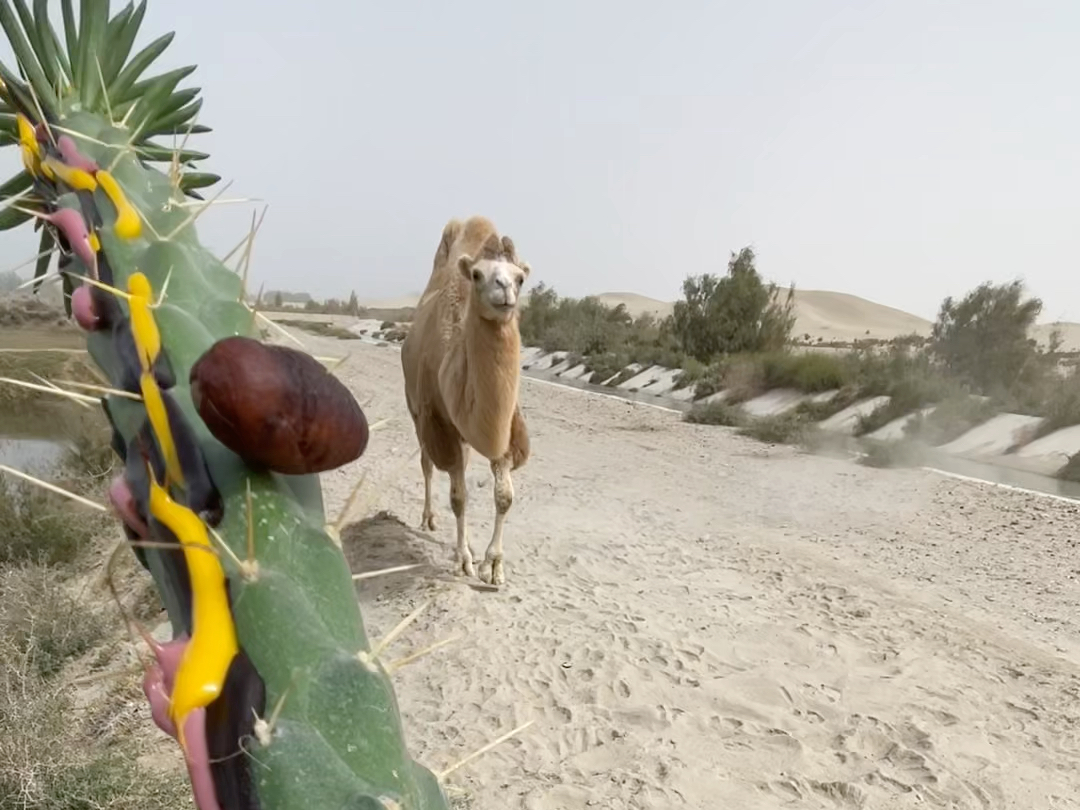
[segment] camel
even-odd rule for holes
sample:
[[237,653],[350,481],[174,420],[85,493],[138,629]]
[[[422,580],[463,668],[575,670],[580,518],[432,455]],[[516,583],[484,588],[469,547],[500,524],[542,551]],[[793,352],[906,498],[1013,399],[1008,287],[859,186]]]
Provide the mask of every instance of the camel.
[[529,438],[518,400],[520,369],[519,304],[521,289],[530,272],[529,264],[519,259],[512,239],[499,235],[491,220],[476,215],[463,222],[453,218],[445,226],[435,254],[432,271],[401,352],[407,403],[419,443],[425,490],[421,529],[436,529],[431,493],[433,467],[449,474],[451,507],[456,520],[455,573],[475,577],[474,555],[468,539],[465,517],[467,495],[465,475],[471,448],[489,460],[494,480],[495,521],[492,535],[480,569],[480,580],[493,585],[503,585],[503,527],[515,495],[510,473],[523,465],[530,455]]

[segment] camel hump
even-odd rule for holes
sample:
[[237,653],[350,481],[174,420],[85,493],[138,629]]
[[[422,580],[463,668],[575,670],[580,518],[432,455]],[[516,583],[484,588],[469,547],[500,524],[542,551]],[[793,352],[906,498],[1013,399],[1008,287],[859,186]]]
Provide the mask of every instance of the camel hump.
[[452,248],[464,228],[463,223],[456,219],[451,219],[444,227],[438,247],[434,258],[433,267],[433,272],[437,270],[448,262]]

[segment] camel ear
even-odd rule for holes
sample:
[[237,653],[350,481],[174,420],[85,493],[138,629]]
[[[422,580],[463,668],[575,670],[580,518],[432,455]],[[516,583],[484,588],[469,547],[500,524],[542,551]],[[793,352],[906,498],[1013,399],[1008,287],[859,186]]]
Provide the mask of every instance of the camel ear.
[[465,279],[471,281],[472,279],[471,274],[472,268],[475,262],[473,258],[467,254],[462,254],[458,260],[458,267],[459,271]]
[[523,273],[525,278],[528,278],[531,272],[531,267],[528,262],[522,261],[519,266]]

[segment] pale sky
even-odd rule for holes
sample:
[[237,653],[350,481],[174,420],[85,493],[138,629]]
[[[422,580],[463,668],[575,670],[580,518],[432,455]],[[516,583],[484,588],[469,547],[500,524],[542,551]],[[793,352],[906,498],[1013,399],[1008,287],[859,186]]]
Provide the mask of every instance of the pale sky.
[[[751,243],[765,277],[806,288],[848,292],[932,318],[943,296],[962,294],[984,280],[1022,278],[1045,303],[1043,320],[1080,318],[1080,105],[1080,4],[1076,2],[763,0],[753,3],[604,1],[521,3],[483,1],[368,3],[345,0],[299,3],[277,0],[150,0],[140,46],[169,29],[178,33],[156,71],[194,62],[200,67],[182,86],[203,87],[202,121],[216,130],[191,142],[213,155],[202,167],[234,181],[225,196],[258,196],[271,205],[253,257],[255,284],[335,296],[386,297],[422,290],[446,219],[482,212],[512,237],[540,280],[569,295],[623,290],[673,300],[686,274],[724,271],[729,252]],[[246,230],[254,205],[216,208],[200,220],[203,243],[224,253]],[[11,264],[32,254],[36,243],[28,228],[0,238]],[[19,165],[13,147],[0,156],[5,168]]]

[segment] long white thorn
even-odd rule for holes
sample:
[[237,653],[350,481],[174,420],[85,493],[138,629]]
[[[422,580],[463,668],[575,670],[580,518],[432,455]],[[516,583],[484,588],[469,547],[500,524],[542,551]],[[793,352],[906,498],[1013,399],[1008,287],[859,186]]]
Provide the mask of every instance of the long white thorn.
[[55,380],[53,384],[61,384],[83,389],[117,396],[135,401],[142,401],[142,396],[128,391],[107,386],[76,381],[62,380]]
[[59,353],[82,354],[86,354],[88,350],[79,348],[67,348],[57,347],[55,348],[0,348],[0,353]]
[[48,284],[53,284],[62,280],[62,276],[58,273],[47,273],[40,277],[36,278],[32,278],[18,285],[15,289],[20,290],[33,286],[36,284],[44,286]]
[[[71,393],[71,392],[66,391],[54,383],[42,377],[38,374],[32,371],[28,372],[42,384],[48,387],[59,394],[64,395]],[[87,402],[83,401],[75,400],[77,404],[85,409],[91,409],[92,406]]]
[[108,507],[88,499],[31,475],[5,465],[0,464],[0,470],[25,480],[39,487],[63,496],[95,510],[109,512]]
[[295,343],[306,351],[307,347],[302,341],[293,335],[284,328],[258,310],[253,310],[257,318],[261,319],[266,323],[283,334],[287,338]]
[[356,484],[351,491],[349,496],[346,500],[333,524],[332,525],[335,531],[339,533],[352,509],[366,480],[367,472],[365,469],[361,474]]
[[[47,255],[51,255],[55,250],[48,250],[50,251],[41,252],[30,258],[2,272],[5,274],[14,272],[34,263],[39,259]],[[32,279],[22,283],[14,288],[17,290],[30,286],[42,279]]]
[[408,564],[364,572],[352,575],[353,581],[360,581],[379,577],[391,574],[410,570],[421,567],[420,564]]
[[194,211],[165,237],[165,241],[170,241],[192,224],[213,205],[214,201],[219,197],[231,186],[233,181],[229,180],[210,200],[203,201],[198,208]]
[[376,658],[406,630],[420,615],[425,610],[432,604],[433,600],[429,599],[423,603],[411,613],[402,620],[374,646],[369,654],[372,658]]
[[100,405],[101,399],[98,397],[93,397],[68,391],[54,387],[34,384],[29,382],[6,377],[0,377],[0,382],[11,384],[25,388],[64,396],[72,400],[85,402]]
[[254,202],[263,202],[262,198],[229,198],[227,199],[220,199],[208,201],[192,200],[185,200],[180,202],[172,203],[172,207],[181,208],[195,207],[206,204],[219,206],[224,205],[249,203]]
[[390,674],[441,648],[457,642],[465,638],[460,633],[451,637],[430,645],[392,662],[386,666],[386,670]]
[[494,740],[476,751],[440,772],[436,776],[440,782],[452,773],[457,770],[515,736],[519,734],[534,724],[535,720],[529,720],[529,721]]
[[242,294],[246,299],[249,279],[250,264],[255,238],[261,226],[267,210],[269,206],[264,206],[263,210],[257,222],[253,211],[252,220],[252,224],[241,261],[242,263]]

